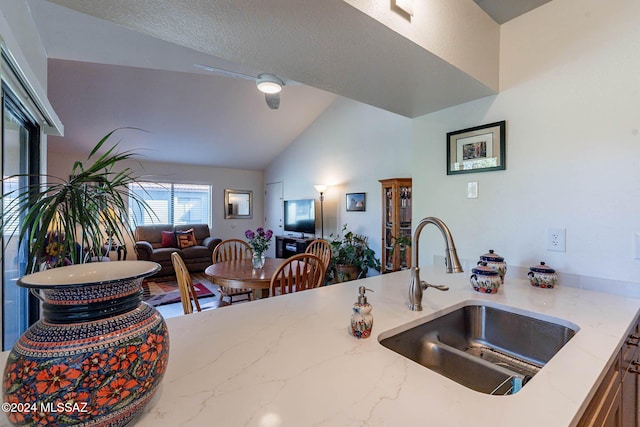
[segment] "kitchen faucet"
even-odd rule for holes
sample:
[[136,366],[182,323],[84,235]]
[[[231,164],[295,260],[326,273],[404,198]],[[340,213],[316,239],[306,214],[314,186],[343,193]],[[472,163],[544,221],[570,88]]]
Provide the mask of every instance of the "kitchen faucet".
[[446,285],[434,285],[420,280],[419,271],[420,271],[418,263],[419,239],[422,229],[428,224],[433,224],[440,230],[445,241],[446,249],[445,257],[446,273],[450,273],[454,272],[458,273],[463,271],[458,258],[454,242],[450,231],[443,221],[434,217],[426,217],[419,222],[414,234],[412,247],[412,258],[411,279],[409,289],[409,308],[413,311],[422,311],[422,301],[423,291],[430,287],[445,291],[449,289]]

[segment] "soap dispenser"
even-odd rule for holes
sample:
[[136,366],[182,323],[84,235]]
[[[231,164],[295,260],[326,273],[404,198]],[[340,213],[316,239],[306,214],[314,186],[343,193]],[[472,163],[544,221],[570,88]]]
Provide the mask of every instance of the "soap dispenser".
[[350,334],[359,339],[362,338],[368,338],[371,334],[373,323],[372,306],[367,301],[365,294],[366,290],[373,292],[371,289],[368,289],[363,286],[360,286],[357,302],[353,304],[350,326]]

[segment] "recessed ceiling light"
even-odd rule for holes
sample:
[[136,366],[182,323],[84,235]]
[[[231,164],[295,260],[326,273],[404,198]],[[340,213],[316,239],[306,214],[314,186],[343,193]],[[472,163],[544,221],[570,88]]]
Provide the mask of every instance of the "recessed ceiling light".
[[277,76],[270,74],[264,73],[259,75],[256,82],[258,89],[262,92],[266,94],[275,94],[280,92],[284,84]]

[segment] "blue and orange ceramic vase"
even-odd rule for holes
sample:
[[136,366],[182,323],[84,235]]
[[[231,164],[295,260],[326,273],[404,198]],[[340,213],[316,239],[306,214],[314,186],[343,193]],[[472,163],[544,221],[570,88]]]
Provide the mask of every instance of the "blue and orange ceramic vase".
[[142,301],[142,280],[160,269],[157,263],[142,261],[117,261],[81,264],[47,270],[22,277],[18,282],[20,286],[28,288],[42,300],[42,319],[33,325],[22,335],[9,354],[3,377],[3,399],[9,421],[16,426],[28,425],[83,426],[120,426],[125,424],[141,411],[155,393],[167,367],[169,347],[169,338],[165,322],[158,311]]

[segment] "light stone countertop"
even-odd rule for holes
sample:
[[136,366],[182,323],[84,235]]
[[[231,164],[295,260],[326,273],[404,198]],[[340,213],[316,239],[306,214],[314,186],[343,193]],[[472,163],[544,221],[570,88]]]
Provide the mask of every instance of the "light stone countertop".
[[[608,364],[617,352],[640,307],[640,299],[582,289],[560,285],[552,290],[533,288],[524,280],[507,276],[498,295],[486,295],[473,292],[468,281],[469,273],[445,275],[440,266],[421,269],[421,278],[430,282],[449,285],[451,289],[446,292],[429,289],[424,294],[422,312],[412,312],[407,308],[409,272],[405,271],[195,314],[168,319],[171,347],[168,368],[157,394],[141,415],[130,426],[181,426],[365,426],[568,426],[575,424]],[[451,307],[471,301],[487,301],[534,313],[543,318],[558,318],[578,325],[581,329],[519,393],[509,396],[491,396],[468,389],[383,347],[378,341],[379,334],[426,317],[433,317]],[[357,340],[347,333],[351,310],[361,284],[372,290],[367,296],[375,319],[372,338]],[[0,356],[0,366],[4,366],[8,351]],[[0,412],[0,427],[7,424],[6,418]]]

